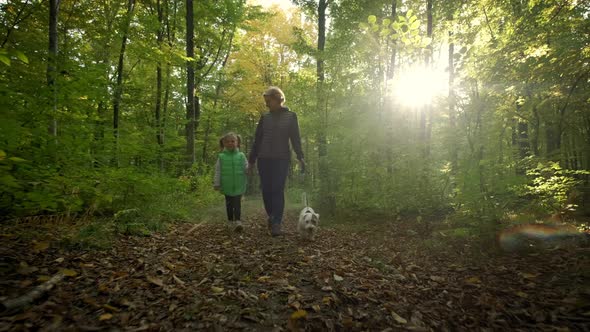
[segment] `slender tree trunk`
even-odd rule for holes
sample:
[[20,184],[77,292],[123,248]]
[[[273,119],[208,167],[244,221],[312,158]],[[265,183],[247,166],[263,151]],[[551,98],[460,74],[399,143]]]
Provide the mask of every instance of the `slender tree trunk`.
[[[454,52],[454,47],[453,32],[449,31],[448,35],[449,39],[448,53],[448,67],[449,71],[448,82],[448,102],[449,122],[451,139],[449,143],[450,153],[450,174],[452,178],[451,185],[451,191],[455,186],[455,177],[457,173],[458,163],[457,129],[457,124],[455,106],[456,108],[456,98],[454,88],[455,75]],[[453,22],[453,17],[451,14],[449,21]]]
[[49,27],[49,50],[46,77],[47,75],[47,82],[52,98],[51,105],[52,103],[52,113],[50,118],[49,131],[51,136],[55,137],[55,143],[57,143],[57,121],[56,117],[57,113],[57,94],[56,79],[58,55],[58,31],[57,27],[58,23],[59,10],[60,0],[50,0]]
[[[156,69],[156,90],[155,113],[156,136],[156,140],[158,145],[158,164],[161,171],[163,166],[162,161],[163,138],[162,135],[161,105],[162,101],[162,65],[161,61],[158,61]],[[159,26],[157,32],[157,42],[158,48],[161,52],[163,43],[164,33],[164,18],[163,20],[164,11],[160,0],[157,0],[156,7],[158,16],[158,20]]]
[[330,0],[319,0],[318,7],[318,28],[317,51],[317,66],[316,89],[316,110],[320,123],[320,129],[318,135],[318,157],[319,155],[318,171],[320,179],[320,196],[322,200],[321,204],[325,206],[328,213],[335,211],[335,197],[333,191],[331,178],[328,167],[327,158],[327,139],[328,117],[325,86],[324,54],[326,38],[326,11]]
[[193,0],[186,0],[186,45],[187,57],[191,59],[187,63],[187,93],[186,116],[186,155],[188,168],[196,162],[195,153],[195,112],[196,108],[195,85],[194,60],[194,34],[194,23]]
[[317,80],[316,87],[317,113],[320,118],[321,127],[318,139],[319,143],[319,156],[323,157],[327,155],[327,141],[326,137],[327,121],[327,111],[324,107],[325,103],[325,99],[324,82],[325,78],[324,65],[324,58],[326,23],[326,18],[327,0],[319,0],[318,9],[318,28],[317,51]]
[[134,5],[134,0],[129,0],[128,2],[126,20],[123,27],[123,34],[117,68],[117,76],[116,85],[114,90],[113,107],[113,120],[114,146],[115,165],[119,164],[118,152],[119,142],[119,119],[121,98],[122,94],[123,82],[124,60],[126,45],[128,37],[128,33],[132,17]]
[[[388,95],[389,88],[395,74],[396,58],[397,48],[397,44],[395,40],[393,40],[391,46],[391,54],[389,63],[387,71],[386,89],[386,103],[385,107],[389,116],[389,121],[392,122],[388,125],[389,137],[393,137],[393,130],[394,126],[393,121],[394,112],[393,107],[393,100],[391,95]],[[393,175],[393,144],[388,144],[386,149],[387,159],[387,170],[389,175]],[[392,0],[392,5],[391,18],[392,22],[395,22],[397,14],[397,0]]]
[[[422,108],[420,120],[420,127],[422,134],[422,140],[424,157],[429,157],[430,153],[430,141],[432,126],[432,106],[430,102],[425,105]],[[427,18],[427,37],[432,38],[433,26],[433,16],[432,12],[433,6],[433,0],[427,0],[427,6],[426,10]],[[433,48],[431,44],[426,47],[425,61],[425,65],[427,72],[431,69],[431,61]]]

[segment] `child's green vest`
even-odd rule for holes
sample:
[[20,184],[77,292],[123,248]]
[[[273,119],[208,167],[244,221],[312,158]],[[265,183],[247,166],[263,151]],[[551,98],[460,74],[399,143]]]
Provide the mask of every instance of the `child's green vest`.
[[244,154],[237,149],[233,151],[225,150],[219,154],[220,168],[220,178],[221,192],[225,195],[232,196],[236,196],[244,194],[246,187],[246,181],[245,166],[246,158]]

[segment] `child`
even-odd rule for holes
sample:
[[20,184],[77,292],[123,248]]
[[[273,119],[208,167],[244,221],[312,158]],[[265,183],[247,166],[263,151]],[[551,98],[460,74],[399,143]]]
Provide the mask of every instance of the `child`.
[[248,165],[245,155],[239,151],[240,143],[240,136],[231,132],[224,135],[220,140],[220,146],[223,150],[219,153],[215,168],[214,185],[214,189],[219,191],[225,195],[227,215],[230,227],[234,228],[237,231],[241,231],[243,227],[241,221],[241,197],[244,193],[246,189],[246,173]]

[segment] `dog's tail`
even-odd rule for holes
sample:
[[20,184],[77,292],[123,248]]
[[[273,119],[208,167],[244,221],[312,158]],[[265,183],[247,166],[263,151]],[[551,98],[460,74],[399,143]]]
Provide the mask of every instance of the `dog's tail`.
[[308,207],[308,202],[306,192],[303,192],[302,195],[302,202],[304,206],[304,207]]

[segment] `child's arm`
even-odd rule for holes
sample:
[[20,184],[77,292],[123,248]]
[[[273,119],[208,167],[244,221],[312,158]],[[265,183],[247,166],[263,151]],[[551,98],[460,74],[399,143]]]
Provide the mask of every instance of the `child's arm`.
[[248,160],[244,154],[244,170],[246,174],[249,170],[249,164]]
[[219,158],[218,158],[215,165],[215,172],[213,182],[213,186],[215,190],[218,190],[220,187],[220,179],[221,167]]

